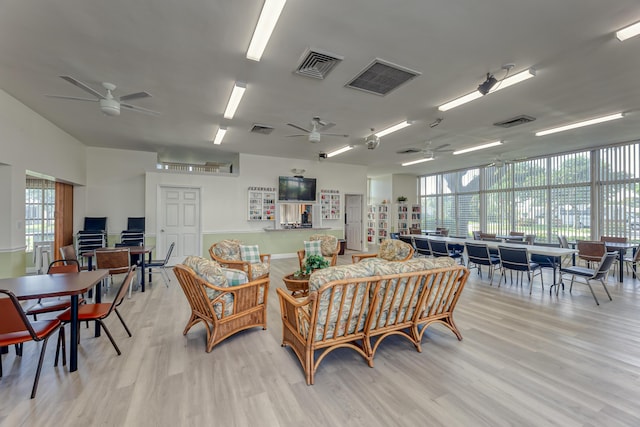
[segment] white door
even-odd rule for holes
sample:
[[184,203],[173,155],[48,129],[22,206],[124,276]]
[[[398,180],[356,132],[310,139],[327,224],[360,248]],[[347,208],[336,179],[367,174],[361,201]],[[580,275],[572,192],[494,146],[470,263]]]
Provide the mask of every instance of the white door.
[[345,195],[346,215],[345,235],[346,237],[346,248],[352,250],[363,251],[363,243],[362,239],[363,231],[362,212],[363,208],[362,203],[362,195]]
[[173,265],[182,262],[187,255],[201,255],[200,220],[200,188],[168,187],[161,186],[160,191],[158,217],[158,228],[155,258],[160,259],[164,257],[171,243],[176,242],[169,264]]

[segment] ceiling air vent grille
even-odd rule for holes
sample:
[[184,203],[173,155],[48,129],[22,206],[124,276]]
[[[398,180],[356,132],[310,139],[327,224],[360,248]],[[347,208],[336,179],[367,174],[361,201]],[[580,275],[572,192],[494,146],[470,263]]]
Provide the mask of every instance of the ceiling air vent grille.
[[383,96],[415,77],[420,75],[421,73],[378,59],[376,59],[345,86]]
[[274,129],[273,127],[261,124],[253,124],[252,128],[251,128],[250,132],[255,133],[262,134],[266,135],[271,134]]
[[324,79],[327,75],[338,63],[342,61],[343,57],[315,49],[308,49],[304,54],[298,66],[293,73],[304,76],[319,79]]
[[494,125],[499,127],[508,128],[516,126],[534,121],[537,118],[530,116],[524,115],[520,115],[500,122],[494,123]]

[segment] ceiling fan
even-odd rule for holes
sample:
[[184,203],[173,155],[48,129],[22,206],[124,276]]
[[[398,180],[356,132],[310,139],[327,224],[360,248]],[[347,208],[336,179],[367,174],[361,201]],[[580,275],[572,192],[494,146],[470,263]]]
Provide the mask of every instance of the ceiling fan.
[[428,141],[421,147],[411,147],[404,149],[396,151],[397,154],[412,154],[421,153],[427,158],[435,158],[436,153],[452,152],[452,149],[446,149],[451,145],[447,143],[440,145],[436,147],[432,147],[432,141]]
[[336,125],[333,123],[327,122],[319,118],[314,116],[310,124],[312,129],[307,129],[301,126],[291,123],[287,123],[287,125],[302,131],[306,133],[302,134],[286,135],[290,137],[308,136],[308,140],[313,143],[321,141],[321,136],[334,136],[347,138],[350,135],[346,134],[338,134],[322,132]]
[[129,94],[118,97],[114,96],[112,92],[116,90],[116,85],[104,81],[101,86],[107,91],[104,95],[82,82],[70,76],[59,76],[64,80],[78,87],[94,96],[96,98],[85,98],[69,96],[53,95],[45,95],[54,98],[83,101],[95,102],[99,102],[100,108],[103,113],[109,116],[119,116],[121,108],[153,115],[158,115],[161,113],[138,106],[127,103],[131,100],[152,97],[149,93],[143,91]]
[[486,166],[487,167],[491,167],[500,168],[506,165],[509,165],[514,163],[516,161],[512,160],[509,160],[503,159],[499,154],[493,161]]

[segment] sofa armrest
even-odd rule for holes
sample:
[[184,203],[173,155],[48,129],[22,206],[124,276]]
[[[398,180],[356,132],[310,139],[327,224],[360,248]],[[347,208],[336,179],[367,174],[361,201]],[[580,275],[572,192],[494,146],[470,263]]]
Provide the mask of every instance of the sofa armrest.
[[260,259],[262,263],[269,263],[270,265],[271,255],[271,254],[260,254]]
[[309,333],[311,321],[311,314],[313,312],[317,296],[315,292],[303,299],[298,299],[292,296],[283,289],[279,288],[276,290],[279,298],[281,311],[281,316],[283,327],[288,329],[300,342],[305,342],[313,337]]
[[362,259],[373,258],[377,257],[379,255],[376,253],[372,253],[374,254],[362,254],[352,255],[352,263],[356,263],[362,260]]
[[222,305],[222,309],[219,316],[220,321],[229,315],[225,316],[226,310],[226,306],[229,302],[228,295],[232,295],[233,311],[232,315],[236,315],[266,304],[270,280],[268,276],[257,280],[251,281],[241,285],[235,286],[223,287],[217,286],[203,280],[201,281],[202,285],[220,293],[210,301],[212,306],[218,303]]

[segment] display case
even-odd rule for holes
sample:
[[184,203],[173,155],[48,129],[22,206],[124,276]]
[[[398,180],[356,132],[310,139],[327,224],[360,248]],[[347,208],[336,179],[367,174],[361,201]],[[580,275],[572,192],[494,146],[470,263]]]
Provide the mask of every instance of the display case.
[[341,200],[339,190],[320,190],[320,198],[322,219],[329,220],[337,220],[341,219]]
[[248,221],[270,221],[275,220],[276,200],[276,189],[272,187],[248,187]]

